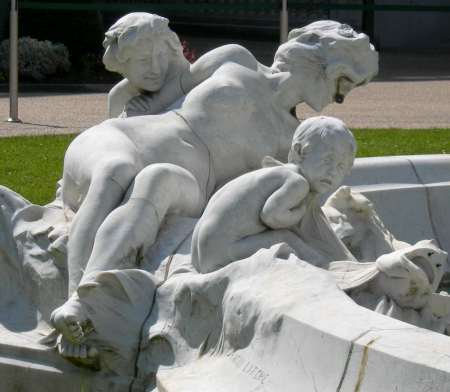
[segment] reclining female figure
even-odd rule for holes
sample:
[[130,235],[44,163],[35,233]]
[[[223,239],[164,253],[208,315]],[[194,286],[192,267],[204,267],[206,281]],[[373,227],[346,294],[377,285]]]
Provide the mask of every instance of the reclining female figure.
[[246,172],[259,168],[263,157],[269,155],[279,159],[285,157],[289,150],[293,134],[299,123],[291,113],[297,104],[304,102],[320,112],[330,102],[339,101],[354,87],[369,82],[378,71],[378,56],[366,35],[356,33],[349,27],[333,21],[321,21],[291,32],[290,40],[278,48],[273,65],[269,68],[259,64],[248,51],[236,61],[225,62],[207,79],[192,90],[180,104],[180,108],[160,115],[108,120],[80,134],[70,145],[65,155],[63,181],[63,200],[65,207],[77,212],[70,233],[68,258],[69,270],[69,300],[54,312],[52,318],[54,326],[72,343],[82,343],[84,317],[77,303],[76,290],[79,285],[89,284],[91,276],[99,271],[123,268],[122,260],[133,251],[153,244],[162,221],[168,213],[199,217],[212,193],[217,187]]

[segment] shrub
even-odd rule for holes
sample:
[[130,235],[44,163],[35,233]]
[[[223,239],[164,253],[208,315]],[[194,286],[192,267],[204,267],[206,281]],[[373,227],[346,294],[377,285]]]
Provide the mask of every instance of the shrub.
[[[57,43],[53,43],[47,40],[41,41],[28,37],[19,38],[18,45],[19,76],[36,80],[42,80],[49,76],[62,72],[68,72],[70,69],[69,53],[67,48],[63,44]],[[0,72],[7,74],[9,70],[9,40],[5,40],[0,43]]]
[[82,56],[81,61],[81,68],[82,76],[87,77],[92,77],[97,75],[100,73],[104,72],[104,66],[102,60],[102,54],[91,53],[87,53]]

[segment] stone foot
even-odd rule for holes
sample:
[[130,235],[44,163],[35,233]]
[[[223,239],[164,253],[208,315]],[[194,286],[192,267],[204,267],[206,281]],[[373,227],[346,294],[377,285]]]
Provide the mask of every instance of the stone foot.
[[81,303],[79,302],[78,298],[75,294],[65,304],[53,311],[51,318],[51,322],[53,326],[58,332],[62,334],[65,340],[74,344],[81,345],[84,341],[86,337],[93,329],[91,324],[83,312]]
[[59,335],[58,342],[57,346],[59,354],[72,362],[77,365],[87,367],[94,368],[98,368],[98,359],[99,353],[96,348],[86,344],[79,344],[73,343],[66,339],[63,335]]

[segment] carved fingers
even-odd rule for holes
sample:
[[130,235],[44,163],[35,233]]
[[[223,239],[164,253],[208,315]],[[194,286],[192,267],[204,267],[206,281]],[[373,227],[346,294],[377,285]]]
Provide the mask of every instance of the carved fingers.
[[151,108],[152,106],[152,97],[148,95],[142,94],[129,100],[125,106],[125,110],[127,117],[131,117],[135,116],[148,114],[152,114]]

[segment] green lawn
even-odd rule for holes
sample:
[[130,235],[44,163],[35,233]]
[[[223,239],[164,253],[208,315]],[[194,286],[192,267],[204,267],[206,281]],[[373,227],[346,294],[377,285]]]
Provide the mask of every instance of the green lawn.
[[403,129],[360,129],[358,130],[353,130],[358,144],[357,157],[398,155],[435,154],[439,154],[450,153],[450,129],[415,130]]
[[[61,177],[64,152],[74,135],[65,135],[61,136],[49,136],[0,138],[0,184],[9,187],[33,202],[39,204],[44,204],[52,200],[54,196],[56,182]],[[387,130],[371,129],[359,129],[353,131],[358,142],[358,157],[392,155],[450,153],[450,129],[419,130],[391,129]]]
[[18,137],[6,138],[0,138],[0,184],[10,188],[17,192],[29,200],[37,204],[45,204],[54,198],[56,183],[60,177],[61,179],[64,153],[67,147],[76,135],[63,135],[57,136]]

